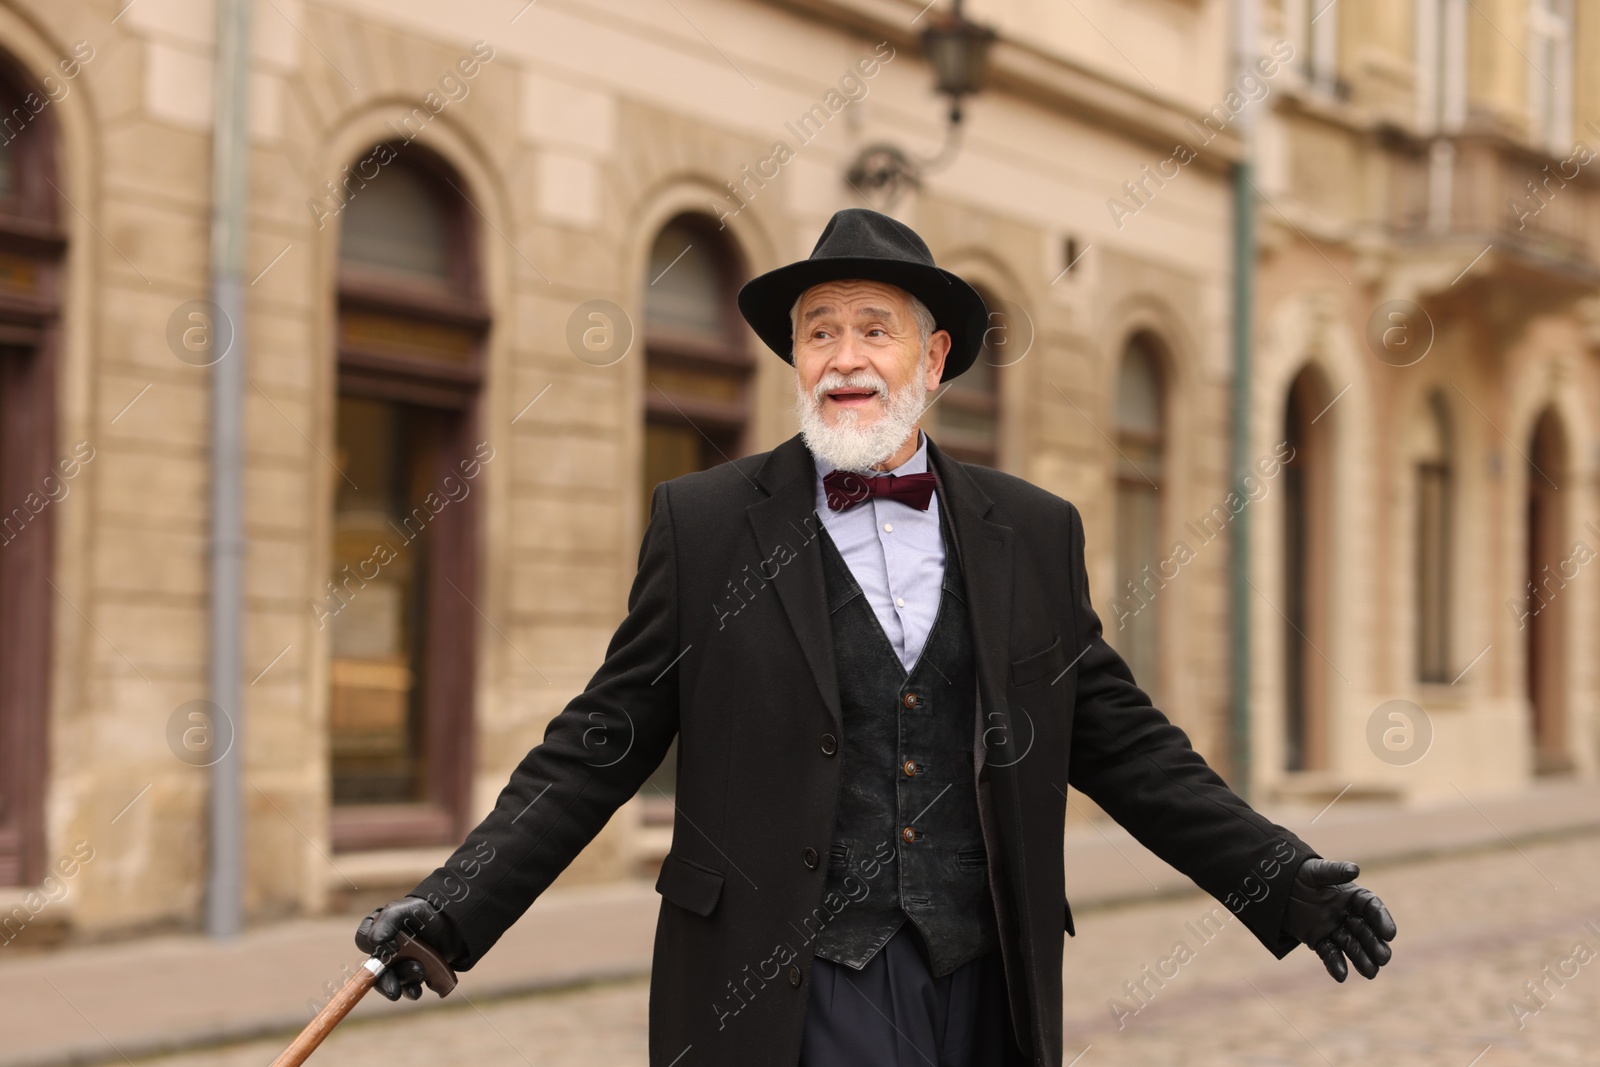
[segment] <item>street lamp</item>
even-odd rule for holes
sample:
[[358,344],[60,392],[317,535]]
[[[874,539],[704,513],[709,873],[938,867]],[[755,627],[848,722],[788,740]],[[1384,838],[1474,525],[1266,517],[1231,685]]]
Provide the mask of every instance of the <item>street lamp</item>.
[[949,10],[934,14],[922,35],[923,52],[934,71],[937,91],[950,99],[949,116],[943,145],[935,156],[924,160],[911,156],[893,143],[879,142],[865,146],[846,171],[846,180],[866,197],[869,191],[883,194],[885,210],[890,210],[907,189],[917,187],[924,176],[949,166],[960,149],[963,116],[962,99],[983,90],[986,78],[988,49],[997,36],[990,27],[968,20],[962,12],[962,0],[952,0]]
[[975,94],[984,88],[987,71],[987,53],[997,34],[988,27],[968,20],[963,16],[961,0],[953,0],[950,11],[934,15],[922,36],[924,53],[934,70],[938,92],[951,99],[950,123],[953,128],[962,120],[961,101],[964,96]]

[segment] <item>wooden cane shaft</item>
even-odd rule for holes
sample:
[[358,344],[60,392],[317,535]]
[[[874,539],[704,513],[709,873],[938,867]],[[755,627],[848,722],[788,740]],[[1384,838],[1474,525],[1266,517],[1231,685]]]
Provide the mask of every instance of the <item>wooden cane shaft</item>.
[[273,1062],[272,1067],[301,1067],[313,1052],[373,986],[379,975],[363,965],[312,1020],[290,1046]]

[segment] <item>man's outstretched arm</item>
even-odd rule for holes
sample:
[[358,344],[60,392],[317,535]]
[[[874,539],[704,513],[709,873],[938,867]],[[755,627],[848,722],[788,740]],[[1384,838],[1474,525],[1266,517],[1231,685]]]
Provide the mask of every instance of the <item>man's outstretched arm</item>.
[[1263,817],[1231,789],[1190,744],[1186,734],[1155,707],[1135,681],[1123,658],[1107,643],[1089,596],[1081,515],[1072,507],[1068,550],[1072,568],[1077,632],[1087,647],[1073,650],[1080,655],[1068,784],[1083,791],[1148,848],[1231,909],[1279,959],[1302,942],[1314,947],[1332,976],[1343,982],[1346,956],[1369,978],[1389,959],[1388,941],[1394,937],[1394,923],[1377,897],[1353,883],[1356,866],[1324,860],[1295,834]]
[[[493,808],[449,859],[407,895],[367,917],[356,937],[362,951],[381,951],[400,931],[413,934],[442,952],[457,971],[472,967],[658,767],[678,729],[678,671],[673,665],[679,656],[676,547],[666,483],[656,486],[626,615],[610,641],[604,661],[585,687],[547,726],[542,743],[530,750],[512,773]],[[401,972],[383,993],[393,999],[414,984]]]

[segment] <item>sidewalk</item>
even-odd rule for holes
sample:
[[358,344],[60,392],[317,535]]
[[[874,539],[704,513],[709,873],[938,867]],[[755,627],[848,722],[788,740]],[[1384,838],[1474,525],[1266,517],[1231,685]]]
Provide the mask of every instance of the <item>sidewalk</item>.
[[[324,1000],[323,982],[339,980],[361,961],[351,941],[355,917],[286,922],[247,933],[232,943],[216,943],[197,936],[169,936],[100,947],[90,946],[0,960],[0,1067],[35,1067],[110,1062],[270,1034],[282,1034],[285,1045],[310,1017],[309,999]],[[355,1011],[367,1018],[602,980],[647,975],[659,899],[647,881],[550,891],[542,897],[444,1003],[428,992],[419,1003],[392,1004],[373,993]],[[1455,804],[1400,809],[1341,802],[1321,814],[1273,815],[1328,856],[1372,864],[1473,849],[1501,848],[1542,836],[1600,830],[1600,783],[1542,785],[1517,794],[1459,800]],[[1116,827],[1075,829],[1065,844],[1068,892],[1075,910],[1196,890]]]

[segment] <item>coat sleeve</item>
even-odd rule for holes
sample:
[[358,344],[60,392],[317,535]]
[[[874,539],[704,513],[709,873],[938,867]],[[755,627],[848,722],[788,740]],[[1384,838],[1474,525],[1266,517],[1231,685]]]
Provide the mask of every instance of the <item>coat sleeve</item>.
[[1085,562],[1083,525],[1078,510],[1070,504],[1069,553],[1078,638],[1088,647],[1081,648],[1068,779],[1149,849],[1228,907],[1275,956],[1282,958],[1299,943],[1281,930],[1291,883],[1301,863],[1317,854],[1294,834],[1260,815],[1232,790],[1191,745],[1185,732],[1167,719],[1135,681],[1125,661],[1104,639],[1101,622],[1090,602]]
[[452,961],[458,971],[472,967],[603,827],[617,808],[633,796],[661,762],[678,728],[678,637],[676,549],[667,483],[656,485],[626,616],[611,639],[603,662],[585,687],[547,726],[543,741],[524,755],[490,811],[446,862],[410,892],[440,907],[467,947],[467,954]]

